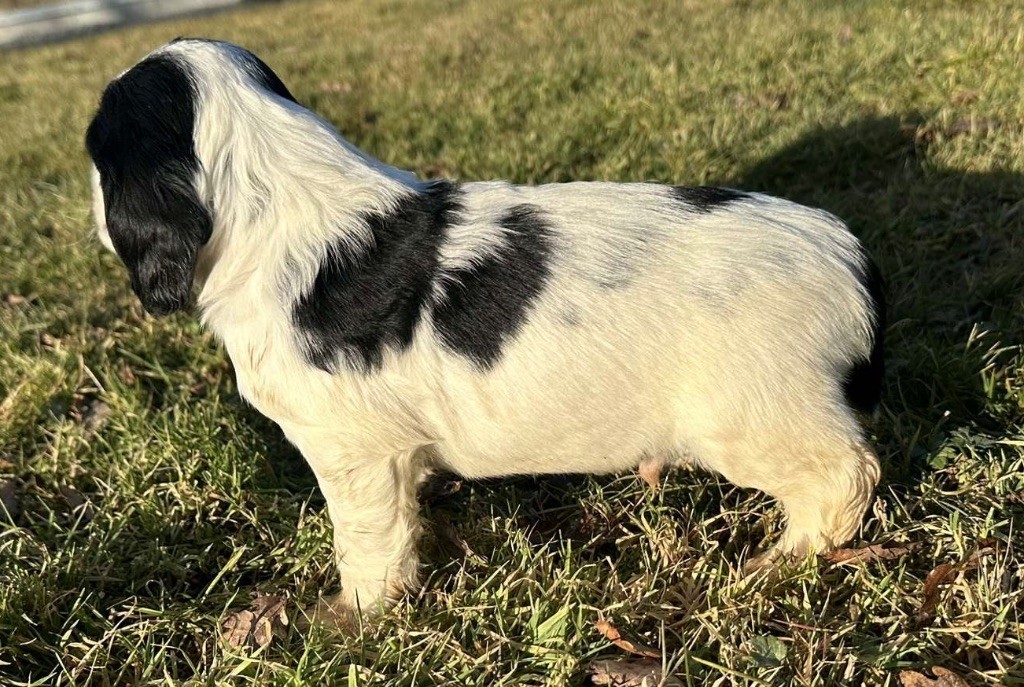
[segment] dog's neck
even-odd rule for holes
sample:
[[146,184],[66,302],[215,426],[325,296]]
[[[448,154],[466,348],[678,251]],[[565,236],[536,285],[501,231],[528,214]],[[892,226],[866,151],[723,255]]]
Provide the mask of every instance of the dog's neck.
[[234,127],[200,125],[196,148],[203,165],[198,186],[213,213],[214,232],[199,257],[195,276],[199,292],[197,301],[205,323],[219,330],[234,320],[252,318],[254,310],[268,303],[291,303],[309,289],[329,247],[350,246],[354,251],[371,240],[361,214],[386,211],[418,184],[414,175],[385,165],[346,142],[331,126],[311,112],[293,103],[267,103],[263,96],[245,89],[232,96],[229,108],[219,109],[220,98],[212,98],[199,117],[234,121]]

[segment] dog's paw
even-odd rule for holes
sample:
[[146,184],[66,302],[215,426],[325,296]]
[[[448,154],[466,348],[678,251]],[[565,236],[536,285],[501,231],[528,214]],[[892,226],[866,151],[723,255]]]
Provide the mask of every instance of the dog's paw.
[[742,576],[747,577],[752,576],[758,573],[769,573],[778,571],[779,567],[791,560],[791,554],[780,549],[779,547],[773,546],[757,554],[752,556],[745,561],[742,568]]
[[347,606],[341,599],[341,594],[331,596],[322,597],[316,602],[302,610],[296,620],[296,628],[301,632],[306,632],[316,627],[330,631],[350,633],[358,632],[359,626],[359,615],[357,611]]

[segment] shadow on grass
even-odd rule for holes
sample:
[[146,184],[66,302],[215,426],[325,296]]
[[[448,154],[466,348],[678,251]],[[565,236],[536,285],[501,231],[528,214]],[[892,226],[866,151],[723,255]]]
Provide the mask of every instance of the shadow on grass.
[[905,117],[869,117],[841,127],[815,130],[725,184],[761,191],[827,210],[846,220],[877,258],[886,283],[888,305],[887,372],[882,414],[874,427],[890,480],[915,483],[930,469],[925,458],[942,444],[951,430],[967,426],[997,434],[1020,419],[1020,408],[1005,404],[986,382],[981,371],[1000,357],[989,349],[1021,342],[1024,293],[1024,248],[1021,211],[1024,206],[1024,175],[1001,172],[974,173],[942,168],[929,160],[927,147],[938,137],[967,133],[962,125],[943,132],[923,127],[924,118],[913,113]]

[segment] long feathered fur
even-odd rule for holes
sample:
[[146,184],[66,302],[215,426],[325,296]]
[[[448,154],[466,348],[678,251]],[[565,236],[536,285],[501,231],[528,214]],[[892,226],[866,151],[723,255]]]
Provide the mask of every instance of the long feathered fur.
[[[787,510],[788,528],[770,554],[801,554],[837,545],[854,534],[878,478],[878,465],[855,414],[877,402],[881,379],[881,298],[875,272],[861,245],[839,220],[824,212],[755,193],[649,184],[573,183],[527,187],[501,182],[422,182],[359,151],[314,113],[300,105],[266,65],[236,45],[183,39],[160,48],[109,86],[87,139],[96,168],[96,212],[101,240],[123,258],[144,303],[184,305],[151,290],[193,288],[202,320],[224,344],[234,364],[241,395],[280,426],[310,463],[327,498],[343,592],[323,608],[333,612],[367,611],[396,598],[416,581],[416,486],[430,468],[444,468],[468,477],[567,472],[610,473],[663,464],[692,463],[777,497]],[[148,169],[137,161],[138,143],[122,140],[126,121],[134,136],[155,139],[147,149],[181,151],[195,158]],[[210,234],[191,251],[166,249],[183,241],[183,216],[209,216]],[[160,212],[161,200],[180,196],[197,206],[182,215]],[[163,271],[139,282],[140,250]],[[185,110],[195,122],[185,136],[162,120],[181,121]],[[153,98],[149,78],[178,84]],[[152,175],[124,188],[124,170]]]

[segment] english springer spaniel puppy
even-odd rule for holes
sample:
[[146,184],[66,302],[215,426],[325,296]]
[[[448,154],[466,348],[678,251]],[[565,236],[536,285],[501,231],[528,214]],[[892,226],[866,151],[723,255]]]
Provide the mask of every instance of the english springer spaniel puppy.
[[390,605],[417,582],[418,486],[432,468],[473,478],[550,473],[613,473],[636,470],[653,481],[664,466],[694,465],[779,499],[788,517],[785,532],[759,562],[816,553],[845,542],[856,532],[879,477],[879,465],[858,419],[878,404],[882,377],[883,304],[879,275],[858,240],[831,214],[767,196],[723,188],[609,183],[565,183],[529,187],[491,182],[422,181],[351,146],[331,125],[300,104],[265,62],[238,46],[209,40],[179,39],[157,50],[108,84],[88,131],[99,237],[126,265],[133,289],[149,313],[166,316],[195,302],[203,323],[222,341],[235,367],[240,395],[278,425],[311,465],[328,504],[342,591],[318,604],[315,619],[340,622]]

